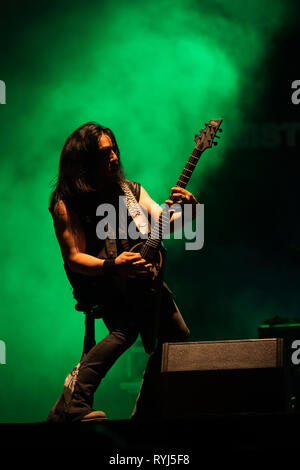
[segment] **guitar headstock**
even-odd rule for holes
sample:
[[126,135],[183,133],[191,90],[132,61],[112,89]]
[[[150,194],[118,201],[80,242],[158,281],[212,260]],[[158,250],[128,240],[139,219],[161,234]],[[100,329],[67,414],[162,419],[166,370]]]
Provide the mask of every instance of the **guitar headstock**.
[[195,136],[196,148],[202,152],[207,148],[211,148],[213,144],[216,145],[218,143],[213,140],[220,137],[217,135],[217,131],[222,132],[222,129],[220,128],[221,122],[222,124],[223,119],[218,119],[216,120],[210,120],[208,124],[205,124],[205,129],[200,129],[200,134]]

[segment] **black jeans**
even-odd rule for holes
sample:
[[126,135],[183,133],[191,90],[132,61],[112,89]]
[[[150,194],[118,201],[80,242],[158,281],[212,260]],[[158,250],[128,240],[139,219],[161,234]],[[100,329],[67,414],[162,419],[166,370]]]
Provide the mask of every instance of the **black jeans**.
[[[101,341],[91,348],[81,361],[76,383],[71,401],[67,409],[67,421],[72,422],[78,421],[85,415],[93,410],[93,400],[94,394],[102,379],[118,358],[136,341],[139,331],[136,317],[122,304],[117,299],[110,304],[110,313],[104,316],[103,320],[109,331],[108,335]],[[145,371],[140,391],[132,417],[137,418],[155,417],[160,415],[160,383],[159,378],[161,362],[161,346],[163,342],[187,341],[190,333],[176,305],[168,291],[163,288],[159,318],[158,335],[158,346],[150,356]]]

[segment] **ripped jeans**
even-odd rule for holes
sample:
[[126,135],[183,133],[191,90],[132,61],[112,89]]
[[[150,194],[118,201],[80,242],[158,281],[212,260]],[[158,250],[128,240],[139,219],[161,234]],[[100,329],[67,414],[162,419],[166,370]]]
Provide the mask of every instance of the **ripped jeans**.
[[[76,371],[76,380],[71,399],[65,408],[66,422],[77,422],[85,415],[93,411],[93,400],[94,394],[101,381],[118,358],[136,341],[139,331],[136,320],[123,306],[115,304],[114,308],[110,309],[109,315],[104,315],[103,320],[109,332],[107,336],[89,350],[83,357]],[[190,333],[176,305],[168,291],[163,288],[157,334],[157,347],[150,356],[146,366],[139,394],[132,414],[132,418],[160,417],[161,394],[160,385],[161,351],[162,343],[169,342],[186,341]]]

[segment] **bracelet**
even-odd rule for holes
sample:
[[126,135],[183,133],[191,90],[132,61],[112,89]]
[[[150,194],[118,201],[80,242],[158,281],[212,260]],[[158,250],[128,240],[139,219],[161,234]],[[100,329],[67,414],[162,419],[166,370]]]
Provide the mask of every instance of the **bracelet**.
[[103,269],[104,275],[113,275],[115,272],[116,265],[115,264],[115,259],[113,258],[109,259],[106,259],[103,264]]

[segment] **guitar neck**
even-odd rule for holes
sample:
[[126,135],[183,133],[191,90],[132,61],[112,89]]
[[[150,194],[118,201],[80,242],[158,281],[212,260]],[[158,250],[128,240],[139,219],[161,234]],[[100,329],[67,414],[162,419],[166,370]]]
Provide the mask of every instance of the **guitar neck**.
[[[141,252],[141,255],[151,257],[151,254],[153,257],[155,253],[159,248],[160,244],[166,229],[168,227],[170,219],[169,216],[169,207],[166,203],[158,220],[155,224]],[[182,188],[186,187],[197,164],[203,152],[195,147],[186,164],[176,184],[178,186]],[[173,200],[172,195],[170,195],[169,199]]]
[[[216,120],[210,120],[208,124],[205,124],[205,129],[200,129],[200,134],[195,136],[196,145],[181,174],[176,184],[176,186],[183,188],[186,187],[197,164],[201,156],[205,149],[210,148],[218,143],[213,140],[220,137],[216,135],[218,129],[221,133],[220,125],[224,119],[218,119]],[[148,255],[148,259],[154,256],[158,250],[166,228],[169,224],[169,206],[165,204],[158,221],[157,221],[141,251],[141,255],[146,258]],[[172,194],[169,199],[173,200]]]
[[[203,152],[196,148],[195,148],[192,153],[187,162],[176,184],[176,185],[184,189],[187,185],[196,166]],[[170,196],[170,199],[172,199],[172,196]]]

